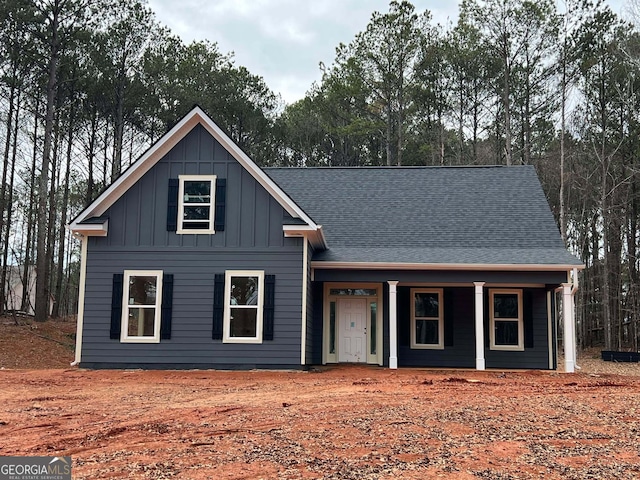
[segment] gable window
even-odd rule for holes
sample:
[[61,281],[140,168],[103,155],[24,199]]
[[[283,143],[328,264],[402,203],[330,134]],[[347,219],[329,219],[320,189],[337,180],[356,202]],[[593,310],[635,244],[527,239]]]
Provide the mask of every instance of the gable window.
[[125,271],[123,279],[122,319],[121,342],[144,343],[156,343],[160,341],[160,328],[162,297],[163,271]]
[[225,276],[224,309],[223,342],[228,343],[262,343],[263,317],[264,291],[264,271],[226,271]]
[[211,234],[215,233],[214,224],[216,175],[180,175],[179,180],[178,203],[178,215],[177,234]]
[[505,289],[503,290],[493,289],[489,291],[490,299],[490,341],[491,349],[496,350],[524,350],[523,313],[523,303],[522,290],[517,290]]
[[411,347],[421,349],[444,349],[444,337],[443,306],[442,298],[443,294],[443,289],[417,289],[411,289]]

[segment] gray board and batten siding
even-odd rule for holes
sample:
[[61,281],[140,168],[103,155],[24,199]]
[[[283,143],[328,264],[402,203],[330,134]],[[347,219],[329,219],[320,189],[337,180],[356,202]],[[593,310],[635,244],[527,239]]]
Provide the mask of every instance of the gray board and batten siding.
[[[109,218],[109,232],[107,237],[88,237],[85,307],[81,366],[96,368],[255,368],[300,368],[303,252],[302,238],[284,238],[282,227],[288,215],[278,203],[202,126],[197,125],[102,215]],[[260,344],[232,344],[212,339],[214,276],[228,270],[264,270],[265,275],[275,275],[275,319],[273,340],[265,340]],[[119,339],[110,339],[111,296],[113,276],[127,270],[160,270],[173,276],[173,302],[170,338],[155,344],[121,343]],[[214,174],[220,179],[226,179],[225,229],[212,235],[178,235],[167,230],[168,182],[182,174]]]

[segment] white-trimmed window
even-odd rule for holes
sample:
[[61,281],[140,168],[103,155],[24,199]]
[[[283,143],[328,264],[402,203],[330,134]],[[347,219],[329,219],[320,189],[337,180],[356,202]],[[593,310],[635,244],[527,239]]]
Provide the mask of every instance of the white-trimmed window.
[[158,343],[160,339],[160,331],[163,271],[140,271],[126,270],[123,277],[123,293],[121,341],[135,343]]
[[520,351],[524,350],[523,305],[523,301],[522,290],[512,289],[489,289],[490,305],[490,346],[492,350],[509,350]]
[[178,204],[178,213],[177,234],[211,234],[215,233],[214,224],[216,175],[179,175],[179,181]]
[[223,343],[262,343],[263,317],[264,291],[264,271],[226,271],[225,276],[224,308]]
[[443,297],[443,290],[430,288],[415,288],[411,290],[411,347],[419,349],[444,349]]

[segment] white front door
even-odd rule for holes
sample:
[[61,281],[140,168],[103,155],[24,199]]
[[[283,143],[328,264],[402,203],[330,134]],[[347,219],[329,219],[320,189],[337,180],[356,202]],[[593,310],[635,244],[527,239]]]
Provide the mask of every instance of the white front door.
[[342,298],[338,300],[339,332],[338,338],[339,342],[338,362],[367,362],[366,347],[367,304],[367,299],[349,298]]

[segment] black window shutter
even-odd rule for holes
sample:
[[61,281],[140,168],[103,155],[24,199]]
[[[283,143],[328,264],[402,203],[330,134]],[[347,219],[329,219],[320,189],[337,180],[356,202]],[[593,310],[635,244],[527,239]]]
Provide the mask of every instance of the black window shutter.
[[265,275],[265,295],[263,309],[263,340],[268,341],[273,340],[274,334],[274,320],[275,298],[275,275]]
[[398,345],[408,347],[410,346],[411,331],[411,303],[413,300],[409,288],[403,287],[398,287],[396,295],[397,305],[397,331]]
[[170,178],[168,188],[167,220],[167,231],[173,232],[177,231],[178,203],[179,184],[179,180],[176,178]]
[[161,318],[160,339],[171,339],[171,332],[173,293],[173,274],[163,274],[162,295]]
[[225,227],[225,214],[226,206],[225,208],[226,194],[226,179],[222,178],[216,178],[215,201],[215,210],[214,229],[217,233],[219,231],[224,231]]
[[223,337],[223,327],[224,305],[224,298],[225,278],[225,274],[214,274],[214,294],[213,317],[212,339],[217,340],[221,340]]
[[534,348],[534,333],[533,310],[533,295],[531,290],[525,290],[523,293],[523,313],[524,335],[524,348]]
[[454,316],[453,312],[454,304],[454,298],[453,291],[449,289],[444,289],[443,298],[443,304],[444,312],[443,310],[444,331],[444,346],[454,346]]
[[486,289],[483,295],[484,303],[484,329],[485,343],[485,347],[490,347],[490,327],[491,323],[490,314],[490,301],[492,297],[491,297]]
[[122,307],[123,293],[123,274],[113,274],[112,293],[111,317],[110,334],[110,339],[119,339],[121,332]]

